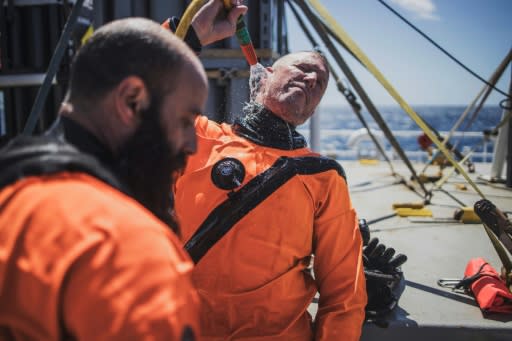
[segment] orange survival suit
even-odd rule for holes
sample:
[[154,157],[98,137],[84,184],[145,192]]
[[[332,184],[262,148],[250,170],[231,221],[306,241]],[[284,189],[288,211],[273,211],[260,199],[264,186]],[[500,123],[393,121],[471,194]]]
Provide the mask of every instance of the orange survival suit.
[[[335,169],[322,172],[294,176],[238,221],[200,260],[193,272],[193,280],[201,299],[201,331],[205,340],[359,340],[366,301],[365,280],[361,259],[361,238],[345,180]],[[219,188],[212,180],[212,169],[217,162],[225,158],[237,159],[245,167],[245,176],[240,188],[274,164],[279,157],[320,157],[307,148],[303,137],[290,126],[266,110],[253,121],[239,121],[235,125],[217,124],[203,116],[196,120],[198,152],[190,158],[184,173],[177,181],[175,189],[175,206],[181,226],[184,241],[188,241],[198,228],[217,206],[226,200],[230,191]],[[318,290],[320,297],[314,327],[307,309]],[[307,269],[314,253],[314,278]]]
[[[66,124],[62,128],[73,145],[53,139],[43,140],[37,138],[15,157],[8,159],[6,149],[0,151],[0,273],[0,340],[44,341],[69,339],[78,340],[195,340],[194,335],[198,335],[198,298],[190,279],[193,264],[182,249],[177,237],[159,220],[135,200],[109,184],[108,169],[96,163],[100,152],[83,153],[92,150],[91,146],[99,146],[92,136],[68,119],[63,118]],[[74,161],[73,157],[82,157],[95,157],[83,165]],[[4,176],[7,170],[17,170],[11,178]],[[29,164],[28,155],[39,162]],[[36,153],[29,148],[41,148]],[[45,169],[33,171],[35,166]]]

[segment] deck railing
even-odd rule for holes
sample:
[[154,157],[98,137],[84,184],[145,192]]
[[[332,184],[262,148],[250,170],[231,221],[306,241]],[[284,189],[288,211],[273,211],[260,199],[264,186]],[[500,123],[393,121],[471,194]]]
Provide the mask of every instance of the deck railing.
[[[351,129],[320,129],[319,134],[319,146],[311,146],[314,150],[328,156],[342,160],[353,160],[364,157],[379,157],[378,152],[369,136],[364,136],[358,139],[357,143],[353,145],[349,145],[349,141],[354,135],[355,131]],[[455,132],[450,141],[464,154],[474,148],[471,158],[474,162],[492,162],[493,153],[495,138],[485,138],[482,132],[471,131],[473,132]],[[412,161],[425,162],[429,159],[428,152],[421,150],[417,142],[417,138],[422,132],[418,130],[393,130],[393,133],[407,155]],[[377,132],[377,139],[382,142],[385,151],[389,158],[393,160],[399,158],[381,133]],[[310,130],[307,128],[299,128],[298,131],[305,136],[308,141],[310,140]],[[441,136],[446,136],[448,131],[440,131]]]

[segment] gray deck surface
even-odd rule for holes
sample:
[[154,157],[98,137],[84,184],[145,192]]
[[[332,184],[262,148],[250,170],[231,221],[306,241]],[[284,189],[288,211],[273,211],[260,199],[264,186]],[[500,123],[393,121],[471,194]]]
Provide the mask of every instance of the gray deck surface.
[[[453,222],[440,222],[439,219],[452,219],[454,213],[461,205],[440,190],[433,194],[432,204],[427,206],[433,213],[433,218],[392,217],[370,225],[371,237],[378,237],[381,242],[408,256],[408,260],[402,267],[406,281],[406,287],[400,299],[399,306],[389,319],[387,327],[380,327],[372,323],[364,324],[362,340],[512,340],[512,315],[495,315],[484,316],[471,296],[460,294],[438,286],[437,280],[443,278],[462,278],[466,265],[471,258],[483,257],[496,269],[500,271],[501,263],[481,224],[465,224]],[[396,184],[397,179],[393,176],[387,163],[381,162],[377,165],[363,165],[356,161],[340,161],[346,171],[353,203],[360,218],[372,220],[393,214],[392,203],[421,202],[422,198],[402,184]],[[503,211],[512,211],[512,190],[497,184],[488,184],[480,180],[476,176],[488,174],[490,164],[477,164],[475,173],[470,175],[477,183],[484,195]],[[456,184],[466,183],[462,176],[454,174],[442,188],[470,207],[481,198],[468,184],[466,190],[457,189]],[[411,173],[398,162],[393,165],[398,173],[409,179]],[[426,172],[435,174],[439,168],[432,166]],[[314,314],[317,308],[316,304],[311,304],[310,311]],[[423,168],[423,164],[414,166],[419,173]]]

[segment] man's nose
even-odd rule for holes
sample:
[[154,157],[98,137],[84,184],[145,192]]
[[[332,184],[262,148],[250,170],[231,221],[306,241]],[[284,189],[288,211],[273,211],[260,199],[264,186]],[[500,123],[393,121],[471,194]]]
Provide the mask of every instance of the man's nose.
[[309,89],[310,88],[314,88],[317,82],[317,76],[316,72],[310,72],[306,74],[305,79],[306,83]]

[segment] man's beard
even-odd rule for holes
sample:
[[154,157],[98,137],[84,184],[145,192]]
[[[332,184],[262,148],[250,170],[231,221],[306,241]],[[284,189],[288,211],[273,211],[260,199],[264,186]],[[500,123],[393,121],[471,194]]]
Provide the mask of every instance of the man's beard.
[[186,161],[186,154],[182,151],[175,154],[174,149],[166,137],[160,121],[160,113],[158,105],[153,101],[152,105],[147,109],[141,112],[141,123],[134,133],[121,148],[118,155],[119,176],[128,187],[133,197],[178,234],[179,228],[177,221],[173,218],[172,208],[171,188],[173,175],[184,168]]

